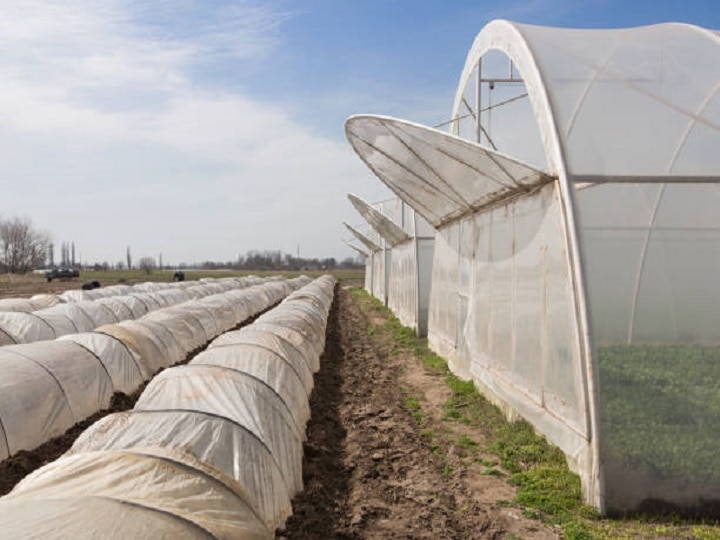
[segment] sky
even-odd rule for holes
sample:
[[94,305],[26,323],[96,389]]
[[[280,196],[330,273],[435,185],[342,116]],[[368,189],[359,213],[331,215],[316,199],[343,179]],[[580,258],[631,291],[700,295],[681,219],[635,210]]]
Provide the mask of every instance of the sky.
[[343,123],[348,116],[359,113],[386,114],[433,126],[449,119],[459,75],[476,34],[491,20],[500,18],[524,23],[577,28],[613,28],[676,21],[720,29],[720,0],[508,0],[504,1],[468,0],[66,0],[0,0],[0,217],[29,217],[37,228],[48,231],[57,245],[72,240],[83,263],[124,261],[128,245],[135,260],[162,255],[165,264],[233,260],[250,250],[278,250],[307,257],[348,257],[356,254],[340,240],[349,237],[341,222],[362,223],[346,196],[350,191],[373,203],[390,195],[353,152],[345,137]]

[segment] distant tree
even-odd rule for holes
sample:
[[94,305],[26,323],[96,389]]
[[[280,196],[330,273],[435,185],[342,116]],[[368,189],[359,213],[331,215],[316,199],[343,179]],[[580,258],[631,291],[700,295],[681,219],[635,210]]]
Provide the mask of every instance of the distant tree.
[[0,220],[0,267],[10,273],[24,273],[44,265],[51,241],[48,233],[36,230],[29,218],[14,218]]
[[163,268],[163,260],[162,253],[159,254],[158,262],[158,266],[161,271]]
[[155,260],[151,257],[144,257],[140,259],[138,264],[140,269],[144,271],[147,274],[151,274],[155,267]]
[[54,267],[55,263],[54,258],[54,243],[50,242],[48,245],[47,261],[49,267]]
[[129,270],[132,269],[132,260],[131,253],[129,245],[126,250],[126,253],[127,267]]
[[75,267],[76,262],[75,251],[75,245],[73,241],[71,244],[71,254],[70,265],[73,267]]
[[118,270],[123,270],[125,267],[125,263],[122,261],[118,261],[115,265],[115,269]]

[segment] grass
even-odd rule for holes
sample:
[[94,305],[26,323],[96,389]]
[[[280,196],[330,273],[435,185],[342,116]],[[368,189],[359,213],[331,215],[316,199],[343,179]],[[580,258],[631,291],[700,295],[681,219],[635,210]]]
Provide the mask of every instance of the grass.
[[[416,355],[431,372],[443,376],[452,396],[444,403],[444,419],[448,424],[459,423],[479,430],[490,443],[483,449],[465,434],[450,441],[466,450],[480,450],[494,454],[498,460],[473,459],[487,468],[482,474],[493,476],[505,476],[518,489],[514,501],[498,501],[498,506],[518,506],[525,515],[561,527],[566,538],[573,540],[631,538],[677,538],[720,539],[720,528],[714,523],[684,521],[677,518],[653,518],[645,516],[632,516],[621,519],[600,519],[596,511],[582,503],[580,480],[567,466],[564,454],[536,433],[530,424],[524,421],[508,422],[502,412],[479,394],[472,382],[461,380],[450,372],[445,361],[427,348],[427,340],[417,338],[413,331],[405,327],[378,301],[357,287],[350,292],[365,312],[385,321],[377,326],[375,335],[383,334],[393,339],[393,354],[411,353]],[[713,408],[720,400],[720,373],[708,373],[703,380],[700,376],[703,371],[699,365],[689,370],[693,376],[685,375],[683,384],[663,382],[655,385],[655,391],[687,393],[689,384],[705,381],[716,389],[713,396],[705,395],[707,404]],[[443,435],[426,428],[420,433],[429,440],[438,455],[442,454]],[[651,403],[652,399],[633,397],[630,386],[628,392],[614,398],[620,401],[634,399],[639,403]],[[623,368],[622,360],[604,366],[613,368],[605,373],[603,381]],[[650,373],[637,373],[639,379],[652,378]],[[714,369],[720,369],[720,361],[714,363]],[[712,423],[714,433],[710,437],[720,433]],[[719,417],[710,413],[706,420]],[[664,364],[672,367],[672,360]],[[687,369],[680,368],[685,374]]]

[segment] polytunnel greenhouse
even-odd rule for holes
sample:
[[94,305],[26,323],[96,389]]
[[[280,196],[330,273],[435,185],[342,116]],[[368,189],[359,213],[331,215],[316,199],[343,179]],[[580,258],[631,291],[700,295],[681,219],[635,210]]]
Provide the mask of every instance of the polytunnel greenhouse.
[[435,231],[428,335],[431,347],[447,358],[454,373],[471,380],[511,416],[522,416],[562,450],[581,477],[585,499],[603,512],[632,512],[654,502],[692,513],[717,506],[720,496],[720,189],[720,33],[683,23],[612,30],[560,29],[493,21],[477,35],[462,71],[447,132],[392,118],[366,115],[351,117],[345,125],[349,142],[372,170],[398,196],[431,223]]
[[[386,210],[377,209],[354,194],[348,194],[348,199],[384,243],[386,251],[384,273],[385,283],[383,287],[387,297],[387,305],[404,325],[414,329],[421,336],[425,336],[427,332],[429,298],[434,239],[434,231],[430,224],[401,199],[393,199],[380,204]],[[369,265],[366,258],[366,273]],[[374,294],[370,288],[369,293]]]
[[285,297],[281,303],[244,328],[224,333],[188,365],[167,368],[146,387],[133,410],[109,415],[85,430],[67,453],[23,479],[10,494],[0,499],[0,528],[9,537],[178,538],[271,538],[292,512],[291,499],[302,487],[302,451],[313,374],[319,367],[319,357],[324,348],[326,324],[334,294],[335,279],[327,275],[311,282],[308,278],[269,282],[246,290],[247,297],[254,298],[254,315]]

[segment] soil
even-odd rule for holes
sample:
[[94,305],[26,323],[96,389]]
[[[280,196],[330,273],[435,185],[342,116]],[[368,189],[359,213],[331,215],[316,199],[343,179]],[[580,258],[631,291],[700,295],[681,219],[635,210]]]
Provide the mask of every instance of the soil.
[[[442,405],[450,394],[443,377],[430,371],[412,353],[396,354],[392,341],[373,330],[385,320],[374,315],[370,321],[349,293],[339,288],[329,317],[326,347],[311,399],[312,417],[308,425],[303,469],[305,490],[293,500],[294,513],[275,537],[288,539],[371,538],[438,539],[499,538],[560,538],[558,530],[526,517],[516,508],[506,508],[503,503],[513,498],[514,491],[505,478],[483,474],[486,468],[475,460],[466,459],[461,448],[454,444],[439,444],[428,432],[450,442],[471,429],[466,426],[444,422]],[[420,401],[423,416],[421,425],[406,402],[410,396]],[[473,432],[472,437],[482,448],[482,433]]]

